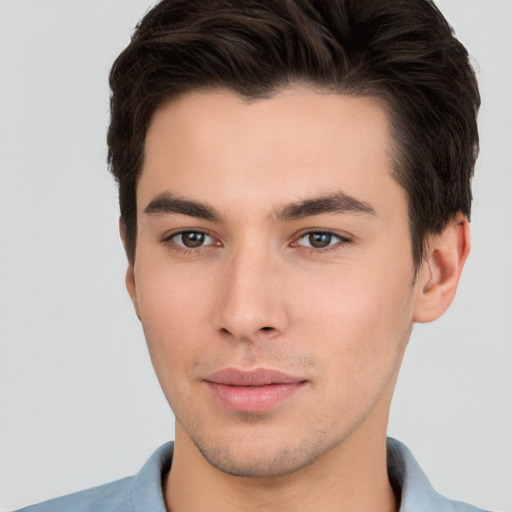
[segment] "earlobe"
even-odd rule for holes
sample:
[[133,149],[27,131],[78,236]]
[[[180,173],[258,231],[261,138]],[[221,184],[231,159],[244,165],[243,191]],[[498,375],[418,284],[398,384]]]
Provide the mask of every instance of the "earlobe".
[[466,217],[459,217],[450,222],[440,234],[432,235],[427,244],[427,254],[419,271],[416,284],[417,292],[413,321],[420,323],[430,322],[440,317],[449,307],[455,295],[462,270],[470,249],[470,242],[469,223]]
[[[134,269],[133,265],[129,262],[126,273],[125,280],[126,288],[132,301],[136,314],[140,321],[140,316],[138,307]],[[126,248],[126,244],[125,227],[122,221],[120,219],[119,224],[119,230],[121,239],[124,247]]]
[[135,276],[133,265],[129,265],[126,272],[125,280],[126,288],[129,294],[131,299],[137,316],[140,319],[139,309],[138,306],[136,289]]

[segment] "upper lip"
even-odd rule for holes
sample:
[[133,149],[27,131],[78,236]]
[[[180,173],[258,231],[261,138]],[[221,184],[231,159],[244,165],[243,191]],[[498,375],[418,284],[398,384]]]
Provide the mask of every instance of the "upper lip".
[[204,377],[204,380],[212,383],[235,386],[261,386],[275,384],[290,384],[299,383],[305,381],[306,379],[288,374],[278,370],[266,368],[258,368],[250,370],[246,370],[235,368],[225,368]]

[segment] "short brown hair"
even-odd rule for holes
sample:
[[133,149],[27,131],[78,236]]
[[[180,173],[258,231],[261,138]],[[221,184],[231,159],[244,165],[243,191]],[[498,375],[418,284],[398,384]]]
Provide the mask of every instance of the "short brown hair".
[[117,58],[110,73],[111,101],[111,121],[108,133],[108,162],[118,184],[121,219],[125,232],[128,259],[134,264],[136,242],[136,187],[143,163],[146,132],[154,113],[163,102],[184,92],[202,88],[226,88],[248,98],[266,98],[295,82],[307,83],[343,94],[373,96],[384,99],[389,108],[395,146],[394,177],[407,193],[413,258],[417,269],[422,260],[426,235],[441,231],[459,211],[469,218],[471,206],[471,180],[478,151],[478,133],[476,120],[480,99],[477,82],[466,49],[455,37],[452,29],[431,0],[161,0],[139,23],[128,46]]

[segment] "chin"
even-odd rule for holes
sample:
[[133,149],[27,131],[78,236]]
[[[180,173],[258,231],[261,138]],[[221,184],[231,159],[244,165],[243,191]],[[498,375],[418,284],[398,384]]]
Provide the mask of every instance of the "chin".
[[323,455],[327,450],[320,442],[302,441],[281,440],[273,442],[267,438],[266,440],[256,440],[252,438],[246,443],[236,443],[227,441],[221,442],[216,441],[203,442],[192,439],[196,447],[209,464],[222,472],[233,476],[246,477],[273,477],[284,476],[298,471],[311,464]]

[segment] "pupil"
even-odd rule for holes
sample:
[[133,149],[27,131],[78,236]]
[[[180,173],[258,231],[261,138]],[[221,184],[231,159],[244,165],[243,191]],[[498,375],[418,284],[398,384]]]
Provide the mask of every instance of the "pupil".
[[183,243],[186,247],[193,248],[200,247],[204,242],[205,237],[204,233],[192,232],[182,234],[182,239]]
[[327,233],[313,233],[309,235],[309,241],[312,247],[317,248],[322,248],[326,247],[331,243],[332,235],[331,235]]

